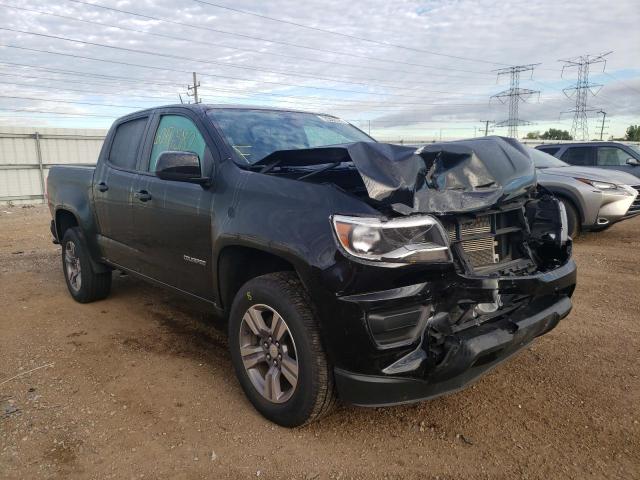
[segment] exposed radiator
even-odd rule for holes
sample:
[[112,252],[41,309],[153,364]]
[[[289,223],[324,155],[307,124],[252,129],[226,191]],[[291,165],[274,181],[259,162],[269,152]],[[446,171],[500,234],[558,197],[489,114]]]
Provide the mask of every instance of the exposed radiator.
[[[477,267],[493,264],[499,262],[499,257],[496,253],[496,240],[493,234],[492,221],[492,216],[487,215],[473,220],[456,225],[450,225],[448,229],[449,238],[451,242],[459,241],[472,266]],[[482,234],[482,237],[478,238],[469,239],[467,238]]]

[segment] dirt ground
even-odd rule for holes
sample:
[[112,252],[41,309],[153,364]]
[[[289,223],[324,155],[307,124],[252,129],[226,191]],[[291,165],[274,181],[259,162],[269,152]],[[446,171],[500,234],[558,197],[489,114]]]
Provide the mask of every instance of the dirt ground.
[[277,427],[262,418],[246,400],[234,376],[221,322],[189,302],[133,278],[116,275],[111,296],[107,300],[87,305],[76,304],[68,295],[60,266],[59,248],[51,243],[46,208],[0,207],[0,479],[66,478],[144,478],[148,479],[251,478],[347,479],[352,478],[640,478],[640,217],[615,226],[606,232],[583,236],[574,247],[580,274],[573,313],[552,332],[464,392],[416,405],[381,409],[367,409],[344,406],[322,422],[292,430]]

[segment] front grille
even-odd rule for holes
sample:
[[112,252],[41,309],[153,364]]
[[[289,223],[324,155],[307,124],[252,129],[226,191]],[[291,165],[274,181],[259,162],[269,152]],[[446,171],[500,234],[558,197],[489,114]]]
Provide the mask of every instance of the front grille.
[[640,185],[631,186],[638,192],[638,195],[628,210],[626,215],[628,216],[633,215],[640,213]]
[[486,215],[469,221],[451,225],[448,228],[448,233],[451,243],[459,241],[468,259],[473,267],[480,267],[496,263],[500,260],[496,252],[496,247],[497,243],[493,233],[493,215]]

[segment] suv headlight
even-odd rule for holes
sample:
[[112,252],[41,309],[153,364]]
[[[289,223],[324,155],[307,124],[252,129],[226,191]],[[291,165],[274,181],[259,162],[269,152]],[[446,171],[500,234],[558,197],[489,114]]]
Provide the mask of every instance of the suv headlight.
[[393,219],[386,221],[378,218],[356,217],[333,215],[332,221],[339,245],[351,256],[365,260],[398,264],[424,262],[451,262],[451,255],[447,236],[439,221],[430,215]]
[[624,195],[628,195],[630,193],[625,189],[617,184],[606,182],[596,181],[583,178],[574,178],[581,182],[589,185],[595,188],[604,192],[613,193]]

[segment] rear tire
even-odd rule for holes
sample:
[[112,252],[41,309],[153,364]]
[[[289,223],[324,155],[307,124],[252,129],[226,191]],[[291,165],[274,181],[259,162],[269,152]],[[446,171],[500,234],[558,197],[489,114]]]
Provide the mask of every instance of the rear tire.
[[562,198],[560,200],[564,206],[566,211],[568,227],[568,234],[572,239],[576,239],[580,234],[580,216],[577,210],[573,204],[569,201]]
[[330,413],[336,402],[333,374],[320,340],[319,328],[311,306],[311,301],[296,274],[292,272],[279,272],[256,277],[245,284],[237,293],[232,305],[229,322],[229,342],[234,369],[244,392],[255,408],[266,418],[282,426],[295,427],[314,421]]
[[61,243],[62,249],[62,261],[63,271],[69,292],[78,303],[87,303],[106,298],[110,292],[112,276],[110,271],[97,273],[94,269],[82,231],[78,226],[66,229]]

